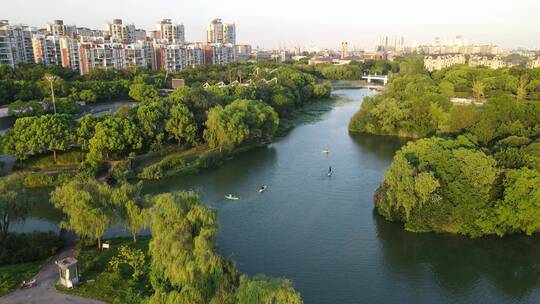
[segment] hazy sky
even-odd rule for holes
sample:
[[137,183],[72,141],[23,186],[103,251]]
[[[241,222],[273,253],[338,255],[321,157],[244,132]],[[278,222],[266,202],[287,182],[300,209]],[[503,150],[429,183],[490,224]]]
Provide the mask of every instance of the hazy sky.
[[65,23],[102,29],[105,23],[114,18],[121,18],[126,22],[135,23],[138,28],[155,29],[155,25],[161,18],[170,18],[185,25],[187,39],[191,41],[204,41],[206,25],[212,18],[218,17],[227,22],[236,22],[238,43],[248,43],[254,46],[277,47],[280,42],[286,46],[309,45],[337,48],[341,41],[348,41],[350,46],[372,47],[379,35],[403,35],[407,45],[413,41],[430,42],[437,36],[444,37],[462,34],[470,43],[494,43],[504,48],[521,47],[540,48],[540,0],[401,0],[334,0],[328,1],[286,0],[223,0],[219,1],[201,0],[9,0],[2,0],[0,19],[8,19],[12,23],[22,23],[42,27],[53,19],[63,19]]

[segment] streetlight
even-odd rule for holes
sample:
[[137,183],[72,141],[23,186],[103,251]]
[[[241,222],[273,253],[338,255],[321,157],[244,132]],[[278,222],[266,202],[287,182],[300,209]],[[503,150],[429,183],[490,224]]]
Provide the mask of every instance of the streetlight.
[[54,92],[54,88],[53,84],[57,77],[54,75],[48,75],[44,77],[50,82],[51,89],[51,93],[53,105],[54,114],[56,114],[55,97]]

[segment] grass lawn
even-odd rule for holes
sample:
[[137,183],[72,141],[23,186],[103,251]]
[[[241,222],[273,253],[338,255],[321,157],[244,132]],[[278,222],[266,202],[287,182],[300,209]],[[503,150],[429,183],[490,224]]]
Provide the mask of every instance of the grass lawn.
[[111,245],[111,249],[98,249],[95,247],[87,247],[80,249],[77,258],[79,261],[79,267],[81,278],[81,284],[77,287],[73,289],[68,289],[58,286],[58,290],[65,293],[78,295],[84,297],[91,298],[111,303],[140,303],[153,292],[148,277],[148,271],[145,272],[145,276],[138,281],[134,281],[129,273],[125,271],[120,271],[114,272],[110,270],[108,264],[112,257],[118,255],[118,248],[122,245],[126,245],[134,248],[141,249],[145,254],[147,251],[150,237],[139,237],[135,245],[130,238],[115,238],[103,241]]
[[59,152],[57,155],[57,160],[55,164],[53,154],[35,156],[28,159],[24,161],[22,165],[22,169],[40,170],[57,169],[74,169],[78,168],[79,164],[85,159],[85,153],[80,151],[71,151],[67,152]]
[[42,261],[23,263],[11,265],[4,265],[0,266],[0,296],[4,295],[8,293],[12,290],[18,287],[20,283],[24,280],[28,281],[34,277],[38,272],[41,267],[49,260],[47,259]]

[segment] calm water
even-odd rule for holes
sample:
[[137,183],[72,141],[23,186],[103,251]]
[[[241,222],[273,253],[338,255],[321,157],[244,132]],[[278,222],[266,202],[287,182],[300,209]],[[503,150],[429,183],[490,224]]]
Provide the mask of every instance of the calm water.
[[[289,135],[266,147],[243,153],[219,168],[195,175],[170,179],[146,185],[146,192],[153,193],[190,189],[198,191],[206,204],[218,210],[220,229],[218,247],[221,254],[234,257],[240,271],[253,275],[261,273],[290,278],[307,303],[540,303],[540,237],[483,238],[474,240],[448,235],[406,233],[399,224],[387,222],[373,213],[373,193],[380,182],[395,152],[403,143],[389,138],[347,134],[348,120],[359,107],[363,97],[372,93],[366,89],[358,90],[339,90],[334,93],[350,101],[339,103],[317,121],[297,127]],[[54,226],[56,215],[50,214],[35,222]],[[224,196],[229,193],[239,196],[240,201],[225,201]],[[256,191],[261,184],[268,184],[268,191],[261,194]],[[326,174],[330,164],[335,171],[330,179]],[[329,146],[331,153],[327,156],[320,151]],[[27,223],[18,228],[33,226]]]

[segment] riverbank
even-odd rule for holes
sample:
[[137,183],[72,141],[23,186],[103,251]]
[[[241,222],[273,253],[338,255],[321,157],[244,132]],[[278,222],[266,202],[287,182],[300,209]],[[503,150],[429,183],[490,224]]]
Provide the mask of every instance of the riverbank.
[[[170,147],[164,151],[170,150],[170,152],[153,152],[138,156],[134,158],[132,170],[127,174],[127,178],[133,180],[157,180],[168,177],[184,175],[195,174],[205,169],[214,168],[244,152],[270,144],[272,142],[262,143],[251,143],[247,142],[231,150],[210,149],[207,145],[200,145],[186,150],[178,149],[178,147]],[[333,96],[326,100],[319,100],[295,110],[287,117],[280,119],[280,123],[275,135],[275,141],[285,136],[298,125],[315,122],[325,113],[332,109],[336,100]]]

